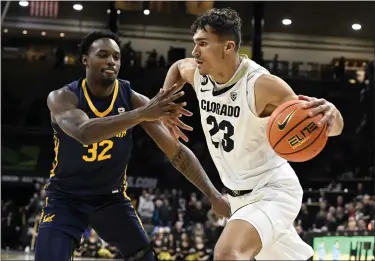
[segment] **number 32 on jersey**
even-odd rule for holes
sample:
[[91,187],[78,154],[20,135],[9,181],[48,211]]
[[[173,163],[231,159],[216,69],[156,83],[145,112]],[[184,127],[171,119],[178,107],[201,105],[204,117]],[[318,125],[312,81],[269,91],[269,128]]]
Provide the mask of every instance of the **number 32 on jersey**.
[[[221,141],[222,146],[225,152],[229,152],[233,150],[234,148],[234,140],[230,138],[234,135],[234,126],[228,121],[224,120],[218,123],[215,117],[211,115],[209,116],[208,116],[206,120],[207,124],[212,126],[212,127],[209,131],[211,137],[221,130],[224,131],[224,135],[222,140]],[[212,143],[216,149],[217,148],[219,147],[219,142],[216,142],[211,139]]]
[[[84,147],[88,148],[87,155],[83,155],[82,158],[84,161],[88,162],[101,161],[106,160],[111,158],[111,154],[108,152],[113,148],[113,144],[114,144],[112,140],[104,140],[98,143],[94,143],[89,145],[84,145]],[[99,154],[98,152],[99,148],[101,152]]]

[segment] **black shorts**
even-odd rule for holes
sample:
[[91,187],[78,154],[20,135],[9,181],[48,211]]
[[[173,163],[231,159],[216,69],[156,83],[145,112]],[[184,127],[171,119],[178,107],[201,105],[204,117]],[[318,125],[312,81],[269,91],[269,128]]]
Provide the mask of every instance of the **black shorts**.
[[[116,246],[124,257],[129,257],[141,250],[149,247],[150,242],[139,218],[126,194],[118,193],[112,195],[95,199],[89,201],[85,200],[79,201],[65,198],[49,197],[46,200],[46,205],[43,209],[43,211],[36,244],[36,257],[41,248],[51,251],[55,248],[59,248],[65,253],[55,253],[48,256],[48,258],[53,258],[53,256],[61,256],[71,255],[74,248],[78,247],[82,234],[89,225],[93,228],[104,241],[112,245]],[[62,239],[55,239],[56,235]],[[59,246],[56,245],[58,241]]]

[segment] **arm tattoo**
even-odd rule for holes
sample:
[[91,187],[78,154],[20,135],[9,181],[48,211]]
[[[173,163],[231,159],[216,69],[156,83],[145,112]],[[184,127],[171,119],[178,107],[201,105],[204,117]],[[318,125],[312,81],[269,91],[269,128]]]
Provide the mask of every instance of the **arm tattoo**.
[[211,182],[198,160],[192,152],[185,146],[181,144],[177,151],[171,160],[172,165],[179,171],[194,185],[205,195],[210,198],[219,194],[218,192]]

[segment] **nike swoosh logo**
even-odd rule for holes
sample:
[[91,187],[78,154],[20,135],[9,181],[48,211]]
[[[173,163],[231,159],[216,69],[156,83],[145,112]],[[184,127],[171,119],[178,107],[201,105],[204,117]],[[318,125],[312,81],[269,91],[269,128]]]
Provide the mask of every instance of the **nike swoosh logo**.
[[206,90],[200,89],[201,92],[205,92],[210,91],[210,89]]
[[279,130],[281,130],[285,129],[286,126],[289,121],[294,114],[297,109],[294,109],[293,111],[288,114],[282,123],[278,122],[278,126]]

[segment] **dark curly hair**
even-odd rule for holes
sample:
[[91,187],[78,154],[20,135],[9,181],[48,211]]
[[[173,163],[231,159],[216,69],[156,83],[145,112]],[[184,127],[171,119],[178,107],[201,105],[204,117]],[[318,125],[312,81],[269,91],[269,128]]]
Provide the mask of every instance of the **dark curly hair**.
[[113,40],[120,46],[120,38],[115,34],[109,31],[95,31],[91,33],[90,33],[84,37],[78,47],[77,58],[82,65],[82,56],[84,55],[88,55],[88,52],[93,42],[99,39],[104,38],[109,38]]
[[241,44],[241,29],[242,23],[241,19],[236,11],[230,8],[220,8],[222,9],[213,8],[208,11],[196,19],[191,26],[191,29],[194,34],[198,29],[206,30],[206,26],[210,26],[215,34],[221,37],[227,37],[235,41],[236,45],[236,52]]

